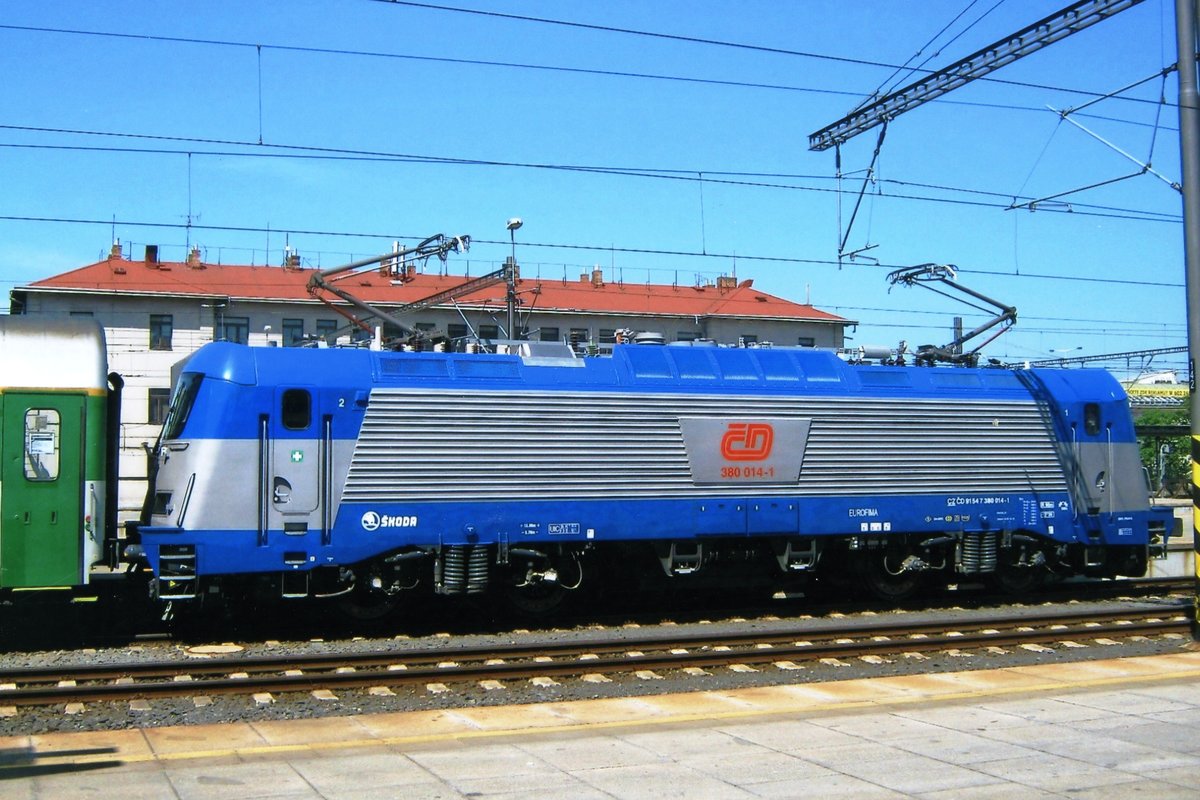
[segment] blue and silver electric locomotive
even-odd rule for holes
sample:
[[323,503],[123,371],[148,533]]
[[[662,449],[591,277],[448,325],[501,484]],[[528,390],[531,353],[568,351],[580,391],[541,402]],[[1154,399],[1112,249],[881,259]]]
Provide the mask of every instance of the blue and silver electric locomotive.
[[1106,371],[856,366],[822,350],[617,345],[611,358],[387,352],[352,349],[256,348],[217,342],[201,349],[183,366],[159,449],[157,478],[138,534],[161,599],[192,599],[256,578],[286,597],[340,594],[385,606],[406,590],[422,587],[447,596],[501,589],[533,609],[552,604],[572,589],[640,576],[720,586],[772,585],[793,576],[854,574],[880,595],[900,598],[926,582],[990,578],[1014,590],[1031,585],[1043,574],[1140,575],[1171,534],[1171,511],[1151,508],[1126,396]]

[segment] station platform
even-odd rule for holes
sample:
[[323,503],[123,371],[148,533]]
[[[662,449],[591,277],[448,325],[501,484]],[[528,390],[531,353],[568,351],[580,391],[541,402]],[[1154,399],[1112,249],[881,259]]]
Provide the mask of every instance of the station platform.
[[1168,655],[782,686],[744,690],[220,725],[0,738],[0,795],[10,800],[90,798],[105,795],[178,800],[395,798],[525,798],[535,793],[571,798],[763,798],[836,796],[840,798],[1194,798],[1200,795],[1200,650],[1189,642]]

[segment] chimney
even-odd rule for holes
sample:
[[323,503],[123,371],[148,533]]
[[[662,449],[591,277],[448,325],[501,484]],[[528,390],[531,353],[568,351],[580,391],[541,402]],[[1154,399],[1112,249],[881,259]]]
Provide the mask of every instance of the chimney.
[[202,269],[204,266],[201,261],[201,254],[199,246],[193,246],[188,254],[186,263],[189,268],[196,269]]
[[735,277],[727,276],[719,276],[717,280],[717,286],[718,290],[725,290],[737,288],[737,280]]
[[119,240],[115,240],[112,244],[109,256],[109,259],[122,259],[122,246]]
[[591,283],[594,288],[602,288],[604,285],[603,275],[602,271],[598,266],[592,270],[591,277]]
[[150,266],[154,266],[158,264],[158,246],[153,244],[147,244],[145,247],[145,255],[144,260],[146,265]]

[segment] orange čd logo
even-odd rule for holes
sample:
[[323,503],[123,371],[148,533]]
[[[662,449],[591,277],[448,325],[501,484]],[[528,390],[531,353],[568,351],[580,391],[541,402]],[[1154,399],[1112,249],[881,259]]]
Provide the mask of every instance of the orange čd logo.
[[770,454],[773,442],[773,426],[765,423],[730,423],[721,441],[721,454],[726,460],[737,461],[758,461],[766,459]]

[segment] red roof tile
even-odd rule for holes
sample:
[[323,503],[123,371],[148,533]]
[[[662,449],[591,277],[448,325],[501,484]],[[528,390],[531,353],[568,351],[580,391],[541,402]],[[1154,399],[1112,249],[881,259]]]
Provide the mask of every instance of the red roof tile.
[[[648,315],[758,317],[852,324],[850,320],[753,289],[752,281],[722,281],[720,286],[681,286],[581,281],[545,280],[522,278],[517,287],[525,309]],[[316,270],[271,266],[203,265],[196,268],[180,262],[150,263],[112,258],[28,284],[25,289],[228,297],[235,300],[311,300],[306,284]],[[413,302],[458,286],[471,278],[417,273],[401,283],[374,268],[333,277],[331,283],[366,302],[389,306]],[[460,306],[504,305],[504,288],[499,284],[457,299]]]

